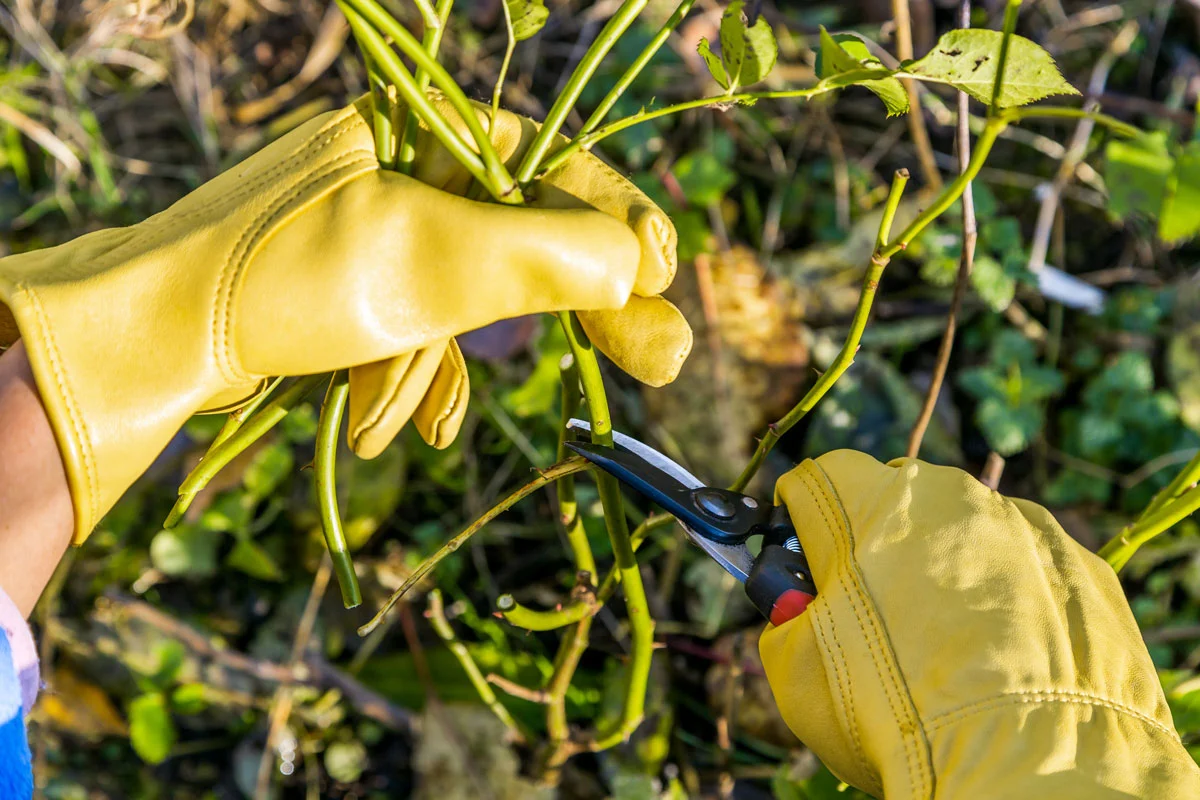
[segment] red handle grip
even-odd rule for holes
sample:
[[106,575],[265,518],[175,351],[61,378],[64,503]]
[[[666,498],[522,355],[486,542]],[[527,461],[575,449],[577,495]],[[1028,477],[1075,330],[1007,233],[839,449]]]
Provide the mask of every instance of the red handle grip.
[[764,547],[756,560],[744,587],[750,600],[771,623],[778,626],[802,614],[816,596],[816,591],[806,559],[802,553],[772,544]]

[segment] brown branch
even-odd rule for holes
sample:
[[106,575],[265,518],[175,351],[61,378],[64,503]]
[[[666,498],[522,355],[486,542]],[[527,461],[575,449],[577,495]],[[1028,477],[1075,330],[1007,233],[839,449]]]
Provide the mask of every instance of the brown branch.
[[546,704],[551,699],[546,691],[531,689],[494,673],[489,673],[486,677],[486,681],[513,697],[537,704]]
[[[271,776],[279,741],[284,731],[292,710],[295,696],[292,682],[287,681],[276,688],[268,715],[268,732],[257,774],[254,797],[258,800],[268,800],[271,792]],[[312,635],[320,606],[332,574],[332,563],[330,555],[327,551],[323,556],[311,587],[295,636],[290,656],[290,665],[302,664],[304,654]]]
[[[1031,272],[1036,272],[1044,268],[1050,240],[1063,191],[1075,176],[1077,168],[1084,158],[1096,121],[1090,117],[1083,117],[1079,121],[1054,178],[1043,193],[1034,233],[1031,239],[1028,267]],[[1120,29],[1094,67],[1087,88],[1087,99],[1084,105],[1084,110],[1095,111],[1100,107],[1095,97],[1103,93],[1109,73],[1117,60],[1128,52],[1137,35],[1139,27],[1137,22],[1131,20]],[[1066,265],[1058,264],[1061,270]]]
[[989,453],[982,472],[980,476],[980,482],[994,490],[998,489],[1001,477],[1006,464],[1005,459],[993,451]]
[[[977,228],[971,183],[967,183],[962,195],[962,250],[945,327],[930,384],[920,413],[910,433],[906,454],[910,458],[918,457],[922,440],[930,422],[947,372],[957,328],[958,318],[972,270],[977,239]],[[956,143],[959,172],[966,172],[970,161],[969,96],[960,90],[957,99]],[[960,7],[960,25],[965,28],[970,26],[970,0],[962,0]]]
[[[907,77],[901,80],[908,96],[909,104],[908,124],[911,137],[918,156],[923,178],[928,188],[933,191],[941,191],[942,181],[930,140],[915,81]],[[892,0],[893,15],[894,13],[897,56],[901,62],[914,58],[909,0]]]
[[411,730],[414,726],[414,717],[410,712],[396,705],[316,655],[309,655],[302,664],[284,665],[218,646],[203,632],[140,600],[114,592],[104,595],[116,612],[127,618],[142,622],[156,629],[164,635],[181,642],[195,655],[213,660],[225,668],[268,682],[283,683],[292,682],[324,689],[337,689],[357,712],[393,730]]

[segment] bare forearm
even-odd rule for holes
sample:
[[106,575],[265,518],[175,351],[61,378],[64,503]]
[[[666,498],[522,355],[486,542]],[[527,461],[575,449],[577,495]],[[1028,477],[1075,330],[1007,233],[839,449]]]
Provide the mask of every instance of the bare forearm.
[[31,611],[70,541],[74,526],[70,494],[58,448],[39,396],[22,344],[18,343],[0,356],[0,585],[26,616]]

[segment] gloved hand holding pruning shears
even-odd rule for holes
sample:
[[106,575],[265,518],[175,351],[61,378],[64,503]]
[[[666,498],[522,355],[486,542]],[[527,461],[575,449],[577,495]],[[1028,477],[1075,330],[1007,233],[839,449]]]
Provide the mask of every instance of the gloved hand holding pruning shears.
[[[1200,798],[1200,772],[1178,737],[1152,662],[1111,567],[1069,537],[1046,510],[1031,502],[1005,498],[960,470],[904,458],[885,465],[862,453],[841,450],[804,462],[778,481],[774,503],[705,485],[681,466],[646,444],[618,433],[614,448],[574,443],[571,448],[678,518],[688,537],[742,583],[751,601],[771,623],[760,639],[761,658],[780,710],[792,731],[840,778],[877,796],[891,798]],[[762,536],[758,557],[752,557],[745,541]]]
[[[314,119],[140,226],[92,233],[62,247],[0,259],[0,347],[22,340],[0,358],[0,579],[4,643],[21,641],[12,619],[28,612],[70,538],[79,543],[192,414],[247,401],[266,377],[351,369],[350,439],[360,455],[376,454],[410,418],[429,442],[442,447],[455,436],[466,399],[466,372],[452,337],[500,318],[541,311],[576,309],[593,342],[634,378],[656,385],[673,379],[692,341],[680,312],[659,296],[675,274],[675,232],[665,214],[630,183],[590,155],[578,154],[540,183],[530,208],[511,208],[464,199],[471,177],[427,138],[421,139],[415,178],[379,170],[362,105]],[[773,502],[707,487],[680,466],[638,441],[618,436],[615,450],[577,444],[578,451],[678,517],[694,541],[746,585],[751,600],[773,624],[762,637],[761,652],[780,710],[795,733],[843,780],[888,798],[1200,797],[1200,774],[1175,732],[1156,674],[1112,570],[1069,538],[1043,508],[1003,498],[960,471],[903,459],[884,465],[863,454],[839,451],[801,465],[778,481]],[[530,139],[535,123],[501,111],[491,128],[500,155],[515,162]],[[3,691],[24,677],[0,657],[0,735],[14,735]],[[760,534],[766,543],[753,557],[746,540]]]

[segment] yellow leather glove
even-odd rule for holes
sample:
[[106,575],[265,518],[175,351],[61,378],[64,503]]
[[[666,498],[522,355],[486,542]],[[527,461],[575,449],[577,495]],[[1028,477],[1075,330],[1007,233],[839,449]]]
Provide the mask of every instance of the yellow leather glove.
[[818,595],[803,615],[762,635],[759,649],[782,715],[795,733],[842,780],[885,798],[1200,798],[1200,771],[1179,740],[1154,668],[1112,569],[1065,534],[1046,509],[1028,501],[1006,499],[961,471],[905,458],[882,464],[859,452],[838,451],[804,463],[777,482],[776,499],[787,506],[810,564]]
[[[674,274],[674,232],[665,216],[634,187],[590,155],[571,160],[543,191],[530,209],[475,202],[377,166],[366,101],[306,123],[152,218],[129,228],[99,231],[58,247],[0,259],[0,332],[15,318],[62,454],[74,502],[77,543],[146,468],[190,415],[244,400],[269,375],[300,375],[374,364],[355,375],[358,391],[352,441],[411,412],[436,440],[439,425],[456,429],[454,415],[465,397],[465,371],[452,336],[503,318],[564,309],[606,310],[596,343],[643,380],[671,380],[691,342],[681,317],[672,324],[675,347],[650,348],[651,340],[624,320],[669,283]],[[427,171],[436,172],[438,153],[430,151]]]
[[[676,269],[676,232],[668,217],[641,191],[589,153],[573,158],[525,192],[532,205],[546,210],[597,209],[628,224],[636,232],[642,253],[632,294],[622,308],[581,308],[578,315],[588,337],[620,368],[643,383],[658,387],[674,380],[692,344],[692,332],[682,314],[659,294],[672,282]],[[468,394],[466,369],[457,345],[451,340],[437,342],[426,350],[400,355],[350,371],[351,395],[349,414],[349,441],[357,454],[368,459],[380,454],[410,417],[427,442],[441,448],[452,442],[464,416]],[[468,192],[474,179],[423,124],[415,146],[414,178],[443,191],[460,195]],[[476,111],[502,160],[514,172],[541,126],[535,121],[503,110],[489,123],[490,105],[475,104]],[[449,102],[435,95],[435,105],[468,141],[471,137]]]

